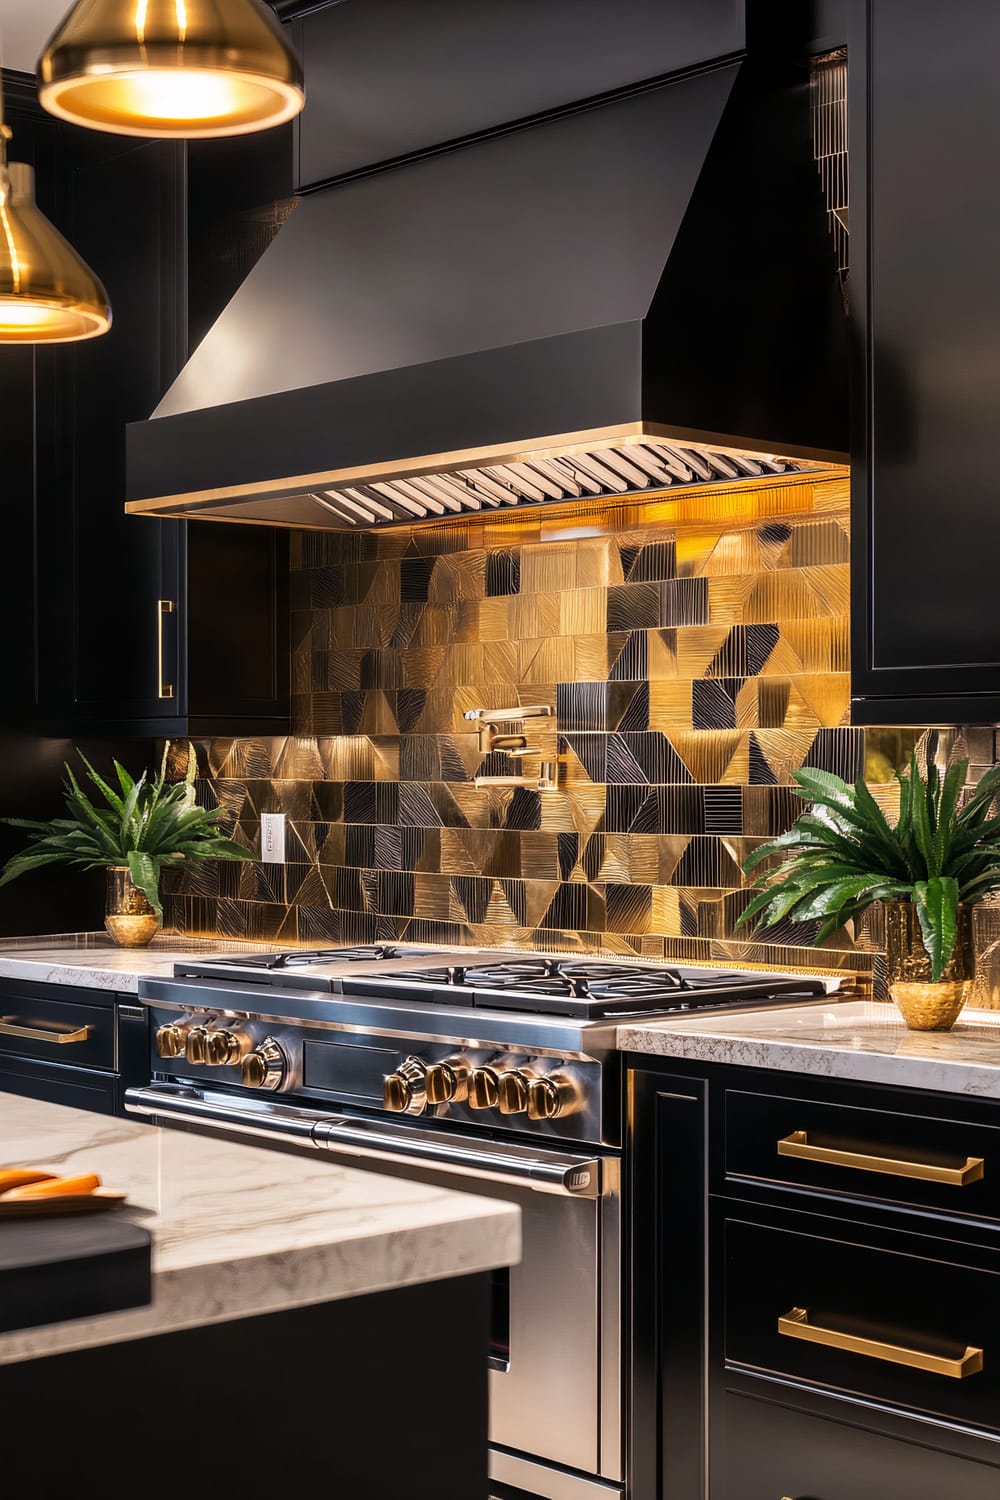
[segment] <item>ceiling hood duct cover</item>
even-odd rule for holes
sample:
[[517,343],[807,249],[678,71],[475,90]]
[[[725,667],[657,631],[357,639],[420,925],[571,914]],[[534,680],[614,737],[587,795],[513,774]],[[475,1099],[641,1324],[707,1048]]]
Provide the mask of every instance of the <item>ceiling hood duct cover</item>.
[[[811,148],[808,86],[799,76],[789,84],[737,63],[365,177],[304,198],[148,421],[129,428],[129,510],[331,528],[354,523],[358,505],[384,524],[369,486],[437,474],[455,474],[640,444],[659,463],[654,444],[819,460],[844,458],[844,320]],[[536,473],[513,504],[551,501]],[[486,476],[513,493],[509,473]]]

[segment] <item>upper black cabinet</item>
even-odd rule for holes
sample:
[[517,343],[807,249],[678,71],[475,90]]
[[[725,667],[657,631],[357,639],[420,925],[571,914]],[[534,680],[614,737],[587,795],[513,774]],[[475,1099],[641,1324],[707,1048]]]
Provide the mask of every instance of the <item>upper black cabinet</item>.
[[855,0],[850,19],[851,253],[858,354],[854,470],[853,718],[856,723],[996,722],[1000,717],[1000,612],[997,608],[997,559],[1000,528],[996,474],[996,395],[1000,387],[1000,204],[992,186],[1000,173],[1000,120],[995,61],[1000,44],[1000,9],[993,0],[965,0],[958,8],[927,0]]
[[[227,293],[226,276],[208,274],[210,255],[240,267],[235,234],[211,236],[206,221],[223,210],[225,195],[189,211],[188,155],[183,144],[126,140],[57,124],[39,110],[32,87],[12,89],[13,157],[36,161],[40,204],[98,273],[109,291],[115,321],[109,335],[89,342],[38,349],[0,349],[0,430],[6,486],[10,585],[3,603],[8,638],[20,643],[2,711],[6,724],[59,736],[110,737],[201,734],[280,733],[288,730],[287,537],[266,528],[225,527],[125,516],[125,423],[148,418],[188,353],[188,279],[205,266],[208,286]],[[210,297],[197,301],[200,327],[210,320]],[[237,158],[253,148],[241,142],[228,142]]]
[[305,67],[309,100],[300,122],[299,183],[310,185],[650,78],[741,50],[745,40],[743,0],[548,0],[420,0],[362,0],[313,11],[294,24]]

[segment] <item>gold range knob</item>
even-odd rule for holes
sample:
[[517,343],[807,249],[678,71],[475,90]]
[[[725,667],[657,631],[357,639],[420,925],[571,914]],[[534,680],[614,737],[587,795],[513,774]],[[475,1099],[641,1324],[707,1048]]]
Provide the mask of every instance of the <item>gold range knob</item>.
[[288,1065],[285,1055],[278,1043],[273,1038],[269,1037],[240,1058],[240,1074],[243,1085],[250,1088],[274,1091],[280,1088],[284,1080]]
[[419,1114],[423,1112],[427,1104],[426,1081],[427,1069],[419,1058],[409,1057],[392,1073],[383,1078],[383,1106],[388,1112]]
[[518,1070],[509,1070],[499,1074],[498,1089],[498,1105],[500,1114],[506,1116],[524,1113],[528,1110],[530,1078]]
[[439,1063],[431,1064],[427,1069],[425,1080],[425,1090],[428,1104],[434,1105],[463,1102],[468,1096],[470,1073],[470,1066],[464,1058],[455,1057]]
[[243,1051],[249,1047],[249,1040],[245,1044],[237,1033],[224,1029],[208,1030],[205,1042],[205,1061],[210,1067],[239,1064]]
[[558,1074],[552,1074],[547,1076],[530,1080],[528,1084],[528,1099],[527,1110],[529,1119],[536,1121],[550,1120],[572,1111],[579,1103],[576,1091],[570,1080]]
[[202,1025],[194,1025],[187,1030],[185,1038],[185,1057],[188,1064],[203,1065],[207,1062],[207,1051],[206,1046],[208,1034],[207,1028]]
[[493,1068],[485,1066],[474,1069],[470,1076],[468,1090],[468,1105],[471,1110],[480,1110],[497,1107],[499,1099],[499,1076]]
[[171,1023],[159,1027],[156,1032],[156,1048],[158,1056],[162,1058],[176,1058],[185,1054],[185,1028],[179,1024]]

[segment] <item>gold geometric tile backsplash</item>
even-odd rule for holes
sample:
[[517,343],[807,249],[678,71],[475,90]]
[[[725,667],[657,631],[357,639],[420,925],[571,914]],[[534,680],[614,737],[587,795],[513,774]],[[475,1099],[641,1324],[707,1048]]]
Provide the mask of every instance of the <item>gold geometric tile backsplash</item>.
[[[168,900],[167,919],[184,932],[318,945],[403,938],[426,942],[581,949],[668,958],[870,971],[881,936],[873,918],[853,938],[842,934],[820,955],[807,948],[812,929],[791,923],[759,943],[733,933],[748,900],[739,866],[758,843],[786,829],[802,809],[790,779],[805,764],[854,778],[863,773],[888,806],[892,771],[907,758],[921,731],[849,728],[849,541],[847,477],[839,475],[746,484],[574,510],[498,514],[440,525],[363,534],[303,533],[293,536],[293,737],[277,740],[214,740],[202,745],[201,799],[223,806],[234,835],[260,854],[260,813],[281,810],[288,815],[287,864],[211,865],[186,876]],[[535,739],[558,764],[558,791],[474,786],[474,776],[517,773],[521,763],[482,753],[466,710],[549,704],[555,718],[531,721]]]

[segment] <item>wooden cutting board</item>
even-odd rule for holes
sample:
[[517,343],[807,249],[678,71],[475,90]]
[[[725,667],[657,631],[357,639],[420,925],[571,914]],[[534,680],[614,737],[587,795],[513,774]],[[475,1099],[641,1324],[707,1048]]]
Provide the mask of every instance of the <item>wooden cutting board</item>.
[[0,1333],[146,1305],[151,1301],[151,1235],[144,1229],[113,1215],[89,1215],[8,1221],[0,1224]]

